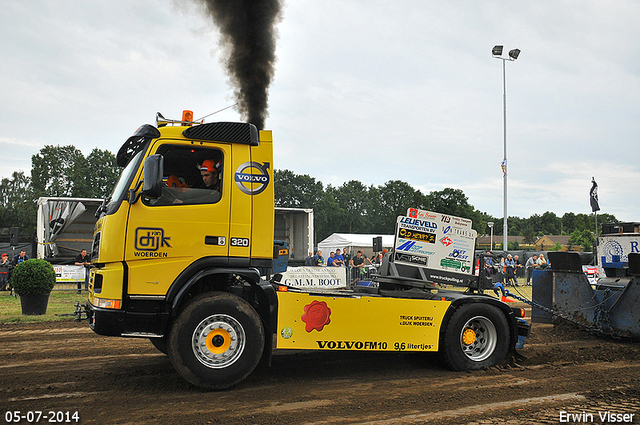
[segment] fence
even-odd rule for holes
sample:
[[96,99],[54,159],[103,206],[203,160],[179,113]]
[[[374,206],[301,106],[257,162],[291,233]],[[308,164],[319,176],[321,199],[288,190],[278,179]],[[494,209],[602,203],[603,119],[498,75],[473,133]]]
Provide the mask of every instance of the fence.
[[378,271],[376,267],[371,265],[367,265],[359,268],[349,266],[347,269],[347,274],[348,286],[352,287],[356,285],[358,281],[367,281],[371,280],[372,275],[377,274]]

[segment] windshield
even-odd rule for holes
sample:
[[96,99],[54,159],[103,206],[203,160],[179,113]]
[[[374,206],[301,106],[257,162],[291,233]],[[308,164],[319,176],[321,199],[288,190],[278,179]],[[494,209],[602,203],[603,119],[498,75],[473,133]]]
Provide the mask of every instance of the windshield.
[[[133,176],[137,170],[141,160],[144,150],[142,150],[135,155],[124,169],[116,186],[109,199],[109,205],[110,207],[114,204],[119,204],[124,199],[133,178]],[[111,212],[111,208],[107,209]]]

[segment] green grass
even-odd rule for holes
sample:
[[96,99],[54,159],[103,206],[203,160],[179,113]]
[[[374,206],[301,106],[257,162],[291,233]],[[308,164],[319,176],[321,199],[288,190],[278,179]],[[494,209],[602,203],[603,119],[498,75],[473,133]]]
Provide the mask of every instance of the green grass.
[[20,298],[11,296],[7,291],[0,292],[0,323],[18,323],[73,320],[75,316],[60,316],[64,314],[74,313],[75,309],[75,303],[79,300],[81,305],[86,301],[88,292],[84,291],[79,295],[76,290],[53,290],[49,299],[46,315],[22,315],[21,304]]

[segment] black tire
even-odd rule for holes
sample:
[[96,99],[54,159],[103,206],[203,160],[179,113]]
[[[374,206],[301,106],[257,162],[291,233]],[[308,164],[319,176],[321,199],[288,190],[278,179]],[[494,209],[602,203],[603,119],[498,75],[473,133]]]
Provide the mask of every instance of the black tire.
[[265,342],[264,330],[259,314],[244,300],[228,293],[214,293],[200,295],[189,302],[172,325],[168,342],[168,353],[173,366],[184,379],[201,388],[218,390],[233,386],[248,376],[254,369],[260,360]]
[[505,315],[496,307],[483,304],[464,304],[455,311],[448,322],[443,341],[441,341],[441,353],[445,362],[451,369],[459,371],[468,370],[476,370],[502,363],[506,360],[509,348],[510,338],[509,326]]
[[164,337],[160,338],[149,338],[150,341],[154,347],[164,354],[168,354],[167,343],[168,336],[166,334]]

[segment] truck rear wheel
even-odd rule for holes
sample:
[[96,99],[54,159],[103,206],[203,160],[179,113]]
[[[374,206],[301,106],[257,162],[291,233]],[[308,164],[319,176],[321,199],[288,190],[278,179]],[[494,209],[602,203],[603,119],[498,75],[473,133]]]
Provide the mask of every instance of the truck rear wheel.
[[465,304],[458,308],[453,314],[447,326],[442,344],[444,360],[453,370],[475,370],[496,365],[504,361],[508,353],[510,336],[509,327],[505,315],[495,307],[483,304]]
[[204,294],[193,299],[180,314],[174,323],[169,334],[168,347],[169,356],[174,367],[183,378],[197,386],[208,389],[223,389],[234,385],[242,380],[252,372],[260,360],[265,342],[264,330],[259,314],[244,300],[228,293],[218,293],[214,294]]

